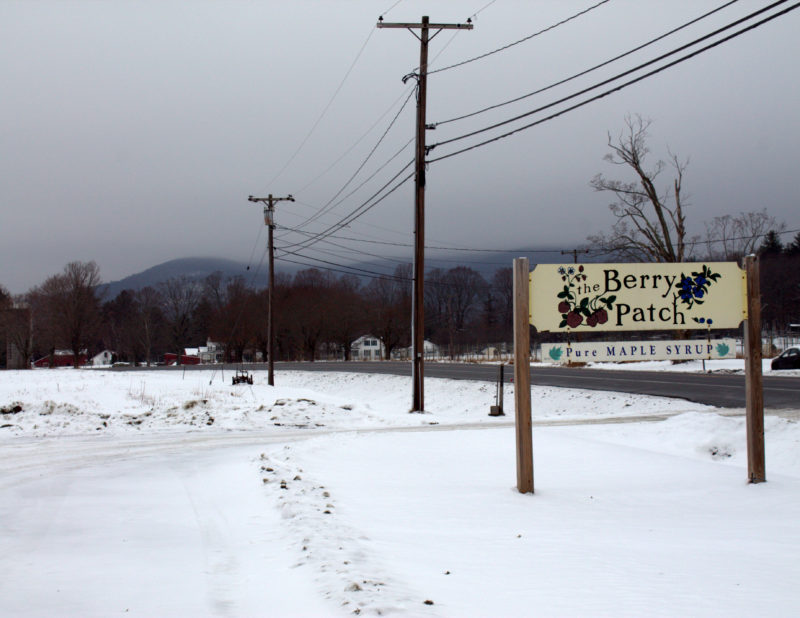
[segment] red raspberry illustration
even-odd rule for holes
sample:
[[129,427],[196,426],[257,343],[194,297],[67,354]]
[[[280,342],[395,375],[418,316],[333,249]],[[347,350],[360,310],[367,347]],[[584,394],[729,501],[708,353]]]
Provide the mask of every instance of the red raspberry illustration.
[[561,314],[566,313],[570,310],[570,306],[568,302],[564,301],[563,301],[558,304],[558,310]]
[[583,321],[583,317],[578,313],[574,311],[568,313],[566,320],[567,324],[570,328],[575,328],[580,325]]
[[606,310],[604,309],[600,309],[595,312],[595,314],[597,317],[597,323],[600,324],[605,324],[608,320],[608,314]]

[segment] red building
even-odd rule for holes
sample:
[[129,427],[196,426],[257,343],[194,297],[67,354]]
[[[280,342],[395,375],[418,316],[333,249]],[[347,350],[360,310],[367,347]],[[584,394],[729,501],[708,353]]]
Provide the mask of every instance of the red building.
[[[74,366],[74,356],[71,350],[56,350],[51,360],[51,356],[45,356],[33,362],[33,366],[38,368],[59,367],[69,367]],[[87,353],[83,352],[79,355],[78,362],[79,365],[85,365],[88,360]]]
[[[181,357],[181,364],[186,365],[196,365],[201,363],[201,359],[197,356],[193,355],[182,354]],[[172,365],[177,364],[177,354],[173,353],[164,353],[164,361],[165,365]]]

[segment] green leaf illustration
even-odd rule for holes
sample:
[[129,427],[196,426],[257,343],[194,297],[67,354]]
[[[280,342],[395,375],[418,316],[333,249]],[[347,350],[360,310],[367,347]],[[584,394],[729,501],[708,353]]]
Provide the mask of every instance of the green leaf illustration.
[[716,345],[716,347],[717,351],[720,357],[724,357],[728,355],[730,351],[730,350],[729,346],[723,343]]
[[549,356],[555,361],[559,361],[562,355],[563,351],[561,347],[556,347],[558,348],[551,348],[549,351]]

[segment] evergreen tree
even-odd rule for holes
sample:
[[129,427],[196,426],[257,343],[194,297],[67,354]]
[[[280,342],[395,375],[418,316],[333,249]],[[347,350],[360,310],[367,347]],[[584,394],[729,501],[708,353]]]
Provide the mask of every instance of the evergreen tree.
[[770,230],[765,236],[761,246],[758,251],[760,256],[775,256],[780,255],[783,251],[783,246],[779,234],[774,230]]
[[787,255],[794,256],[800,256],[800,231],[795,236],[792,242],[785,247],[784,251]]

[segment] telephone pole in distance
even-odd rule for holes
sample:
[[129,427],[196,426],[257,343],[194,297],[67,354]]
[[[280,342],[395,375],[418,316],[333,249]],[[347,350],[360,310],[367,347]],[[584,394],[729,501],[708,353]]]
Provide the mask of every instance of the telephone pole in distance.
[[568,254],[572,254],[574,259],[574,263],[577,264],[578,262],[578,254],[581,253],[588,254],[590,249],[574,249],[572,250],[561,250],[561,254],[564,255]]
[[[415,76],[417,80],[416,150],[415,161],[416,165],[415,182],[415,232],[414,277],[412,292],[412,385],[413,395],[412,412],[424,412],[424,207],[426,140],[426,103],[428,52],[428,43],[441,31],[447,29],[472,29],[471,19],[465,24],[453,24],[429,23],[429,16],[423,16],[421,23],[384,23],[381,16],[377,24],[377,28],[399,28],[408,29],[420,42],[420,54],[419,73],[405,76],[403,81]],[[420,29],[420,35],[415,34],[416,29]],[[430,36],[430,30],[436,31]]]
[[274,218],[274,203],[281,201],[295,201],[292,195],[285,197],[274,197],[271,193],[265,198],[260,198],[252,196],[247,197],[249,202],[260,202],[264,204],[264,217],[265,223],[268,227],[269,278],[268,283],[268,348],[267,352],[268,358],[268,384],[274,387],[274,331],[273,308],[274,273],[274,260],[273,231],[275,227]]

